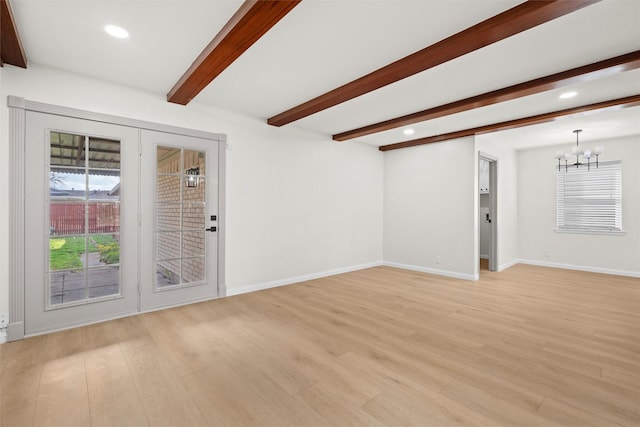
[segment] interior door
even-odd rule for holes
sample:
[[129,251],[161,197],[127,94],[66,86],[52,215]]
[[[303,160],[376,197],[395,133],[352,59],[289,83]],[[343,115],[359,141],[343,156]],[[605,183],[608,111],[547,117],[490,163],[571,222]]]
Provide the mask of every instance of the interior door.
[[141,259],[141,310],[145,311],[219,296],[218,286],[218,142],[199,138],[147,130],[141,130],[141,137]]
[[138,130],[134,128],[29,111],[26,117],[26,155],[25,248],[26,259],[25,280],[25,334],[35,334],[117,317],[136,312],[138,299],[137,291],[138,237],[137,217],[138,201]]

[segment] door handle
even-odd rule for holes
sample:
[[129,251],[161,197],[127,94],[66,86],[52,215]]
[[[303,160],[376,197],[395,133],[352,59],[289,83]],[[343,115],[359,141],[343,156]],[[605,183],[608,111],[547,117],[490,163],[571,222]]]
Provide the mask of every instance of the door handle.
[[207,228],[206,227],[205,231],[215,232],[217,231],[217,227],[215,226],[211,226],[213,227]]
[[490,214],[488,213],[486,213],[486,222],[491,223]]

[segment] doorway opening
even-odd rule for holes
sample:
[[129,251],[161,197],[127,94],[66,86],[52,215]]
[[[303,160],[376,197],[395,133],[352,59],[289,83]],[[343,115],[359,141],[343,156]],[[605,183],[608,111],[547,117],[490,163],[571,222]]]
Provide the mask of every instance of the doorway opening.
[[479,259],[479,271],[497,271],[498,267],[497,252],[498,254],[497,225],[497,175],[498,159],[483,153],[479,154],[479,165],[478,169],[479,173],[478,181],[479,201],[478,207]]

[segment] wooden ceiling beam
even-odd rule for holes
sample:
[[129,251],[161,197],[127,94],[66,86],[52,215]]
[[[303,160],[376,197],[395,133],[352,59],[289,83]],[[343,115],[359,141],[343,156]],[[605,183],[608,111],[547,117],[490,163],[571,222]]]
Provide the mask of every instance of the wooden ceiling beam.
[[437,135],[381,146],[379,148],[380,151],[386,151],[422,145],[493,132],[511,129],[553,121],[558,118],[566,116],[573,116],[596,111],[603,111],[615,109],[620,109],[629,107],[640,106],[640,94],[627,97],[596,103],[527,117],[483,126]]
[[246,0],[242,5],[202,52],[169,92],[166,97],[169,102],[186,105],[212,81],[248,49],[298,4],[303,0]]
[[13,15],[9,0],[0,0],[0,65],[8,64],[23,68],[27,68],[27,59],[21,41]]
[[268,125],[282,126],[370,92],[492,44],[549,21],[600,1],[601,0],[529,0],[427,47],[353,81],[268,119]]
[[562,87],[612,75],[622,72],[640,68],[640,51],[635,51],[630,53],[569,70],[525,82],[461,100],[456,101],[407,115],[391,119],[334,135],[332,140],[343,141],[368,135],[437,118],[523,97]]

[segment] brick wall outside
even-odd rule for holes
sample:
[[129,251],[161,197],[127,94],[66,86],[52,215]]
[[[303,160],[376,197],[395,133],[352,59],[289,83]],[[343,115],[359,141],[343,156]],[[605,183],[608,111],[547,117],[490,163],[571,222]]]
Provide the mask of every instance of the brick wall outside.
[[[159,162],[157,169],[157,269],[170,278],[172,284],[186,283],[203,280],[205,276],[205,204],[205,160],[204,154],[189,150],[184,150],[184,168],[180,169],[180,155],[179,151],[164,161]],[[180,171],[197,167],[201,168],[198,187],[185,187],[185,177]],[[182,229],[180,229],[180,216],[182,212]],[[180,281],[180,264],[182,268],[182,276]],[[182,198],[180,193],[182,189]]]

